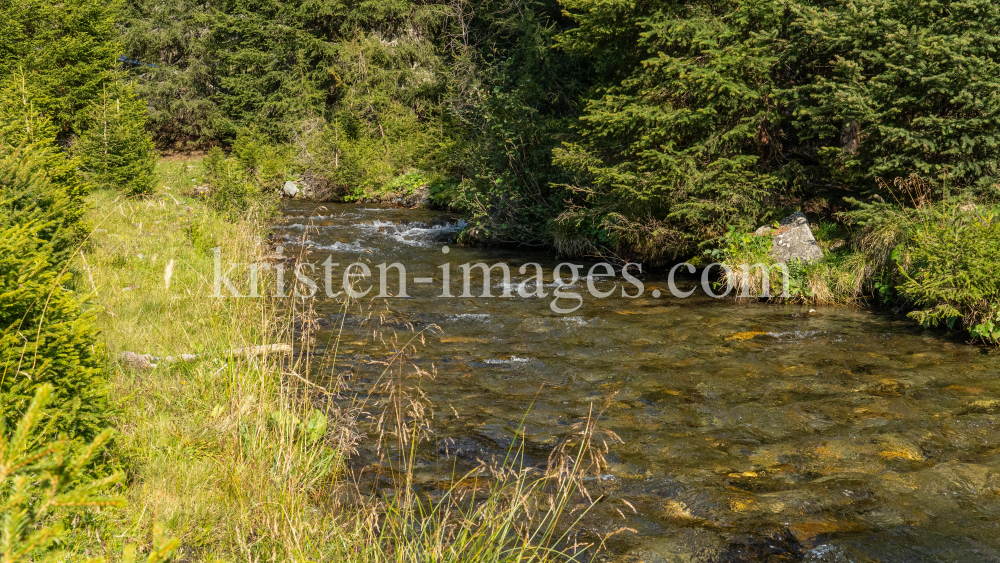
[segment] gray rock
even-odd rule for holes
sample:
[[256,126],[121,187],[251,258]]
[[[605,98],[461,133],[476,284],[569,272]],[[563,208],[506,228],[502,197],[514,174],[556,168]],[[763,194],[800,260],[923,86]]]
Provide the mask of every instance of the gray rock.
[[284,194],[289,197],[295,197],[299,193],[299,189],[294,181],[286,181],[282,189]]
[[429,186],[425,184],[416,188],[413,193],[400,197],[397,201],[398,204],[404,207],[413,208],[429,208],[431,201],[429,197]]
[[139,354],[129,351],[121,352],[120,358],[122,363],[135,370],[143,370],[154,369],[158,366],[153,361],[153,357],[148,354]]
[[[777,262],[789,262],[793,260],[800,260],[804,262],[820,261],[823,257],[822,249],[818,245],[812,233],[806,216],[801,212],[796,212],[781,220],[778,229],[772,232],[773,240],[771,255]],[[763,227],[756,232],[761,233]]]

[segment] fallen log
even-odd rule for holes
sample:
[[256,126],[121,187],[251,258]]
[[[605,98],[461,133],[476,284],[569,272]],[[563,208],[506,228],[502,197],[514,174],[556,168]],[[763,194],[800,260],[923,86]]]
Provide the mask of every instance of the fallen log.
[[[181,354],[176,356],[156,357],[149,354],[140,354],[129,351],[123,351],[119,357],[122,363],[136,370],[144,370],[155,369],[161,362],[172,363],[193,361],[205,355]],[[271,344],[267,345],[258,345],[241,348],[232,349],[222,353],[221,355],[247,358],[271,354],[287,354],[293,351],[292,346],[287,344]]]

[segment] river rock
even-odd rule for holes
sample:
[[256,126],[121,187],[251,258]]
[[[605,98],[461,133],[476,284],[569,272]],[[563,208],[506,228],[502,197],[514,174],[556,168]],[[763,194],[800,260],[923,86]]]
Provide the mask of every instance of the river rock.
[[286,181],[282,189],[284,194],[289,197],[295,197],[299,193],[299,189],[294,181]]
[[412,193],[401,195],[397,200],[397,204],[404,207],[425,209],[430,207],[431,203],[429,186],[425,184],[416,188]]
[[812,233],[806,216],[801,212],[796,212],[781,220],[778,229],[774,230],[766,226],[760,227],[754,234],[759,236],[770,234],[773,238],[771,255],[778,262],[789,262],[793,260],[799,260],[803,262],[809,262],[821,260],[823,256],[822,250],[818,245]]
[[457,439],[448,437],[441,440],[437,443],[437,449],[439,454],[446,457],[458,457],[469,460],[473,460],[486,451],[483,445],[473,438],[469,437],[461,437]]

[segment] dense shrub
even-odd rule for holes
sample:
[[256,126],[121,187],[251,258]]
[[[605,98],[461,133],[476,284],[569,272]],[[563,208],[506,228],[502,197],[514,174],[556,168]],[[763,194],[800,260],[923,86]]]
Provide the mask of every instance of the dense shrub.
[[[593,87],[583,95],[584,109],[569,140],[554,152],[555,163],[574,176],[558,209],[547,213],[559,216],[553,232],[587,238],[598,246],[648,260],[682,258],[716,244],[731,226],[745,231],[802,207],[829,215],[849,205],[848,198],[888,196],[878,181],[916,174],[953,194],[969,191],[981,193],[1000,182],[1000,141],[995,134],[1000,122],[996,76],[999,66],[1000,7],[989,1],[912,3],[871,0],[852,2],[816,0],[792,2],[715,0],[675,3],[562,0],[562,4],[576,23],[557,36],[562,50],[594,61]],[[492,201],[520,201],[524,189],[510,183]],[[498,186],[478,188],[485,199]]]
[[791,116],[781,127],[786,137],[780,141],[783,150],[797,153],[782,160],[812,169],[802,178],[803,188],[815,193],[830,182],[837,191],[886,195],[878,181],[916,174],[952,195],[965,191],[981,192],[1000,182],[1000,140],[996,133],[1000,124],[1000,83],[991,78],[1000,74],[1000,5],[990,0],[899,2],[893,0],[827,1],[812,0],[790,3],[784,16],[788,26],[781,43],[783,67],[774,68],[780,78],[780,97]]
[[[90,313],[83,312],[81,297],[74,291],[67,263],[81,240],[80,214],[84,210],[81,201],[85,191],[73,169],[77,163],[56,148],[53,125],[32,113],[30,107],[17,118],[0,124],[0,304],[0,401],[4,406],[2,417],[9,426],[27,407],[39,385],[49,383],[54,387],[47,427],[48,432],[63,432],[71,436],[93,437],[102,428],[107,404],[100,364],[100,348]],[[4,104],[0,116],[18,115],[17,109]]]
[[220,138],[225,127],[216,101],[211,94],[218,91],[209,50],[209,4],[198,0],[178,0],[167,2],[156,0],[135,0],[124,7],[123,22],[126,28],[121,40],[130,74],[136,78],[137,94],[149,102],[149,125],[157,146],[174,150],[188,150],[210,147]]
[[1000,208],[952,203],[921,209],[910,228],[910,239],[896,251],[896,259],[902,279],[898,289],[902,298],[921,308],[908,315],[927,326],[945,325],[950,329],[960,326],[976,338],[993,343],[1000,342],[1000,263]]

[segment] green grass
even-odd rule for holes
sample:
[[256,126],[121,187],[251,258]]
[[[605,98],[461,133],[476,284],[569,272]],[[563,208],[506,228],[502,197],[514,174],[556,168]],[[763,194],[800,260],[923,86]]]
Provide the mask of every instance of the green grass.
[[[574,517],[567,519],[567,507],[578,501],[582,473],[592,468],[578,450],[564,459],[577,459],[544,474],[510,467],[483,468],[461,479],[436,502],[419,496],[411,489],[413,445],[421,436],[408,413],[420,399],[416,389],[393,384],[382,434],[371,437],[402,452],[394,483],[377,493],[364,489],[345,470],[345,461],[363,430],[356,419],[334,403],[324,416],[302,397],[320,392],[301,378],[307,357],[278,354],[244,357],[230,351],[261,344],[293,344],[289,328],[296,307],[269,299],[213,298],[213,247],[220,246],[224,262],[256,263],[267,253],[264,223],[230,222],[187,193],[200,181],[197,162],[160,163],[157,191],[145,200],[126,200],[111,192],[93,193],[88,220],[95,230],[75,262],[83,289],[91,290],[107,352],[115,437],[103,463],[126,474],[117,493],[127,501],[125,507],[89,512],[78,521],[67,541],[75,553],[102,554],[116,562],[132,543],[142,555],[152,550],[157,536],[178,540],[177,558],[192,561],[550,561],[570,558],[557,549]],[[125,351],[162,357],[197,353],[196,361],[158,364],[155,369],[135,370],[116,359]],[[407,367],[396,363],[387,368],[385,381],[410,381]],[[233,283],[246,293],[246,280],[232,275]],[[579,445],[588,448],[590,432],[582,431]]]
[[[790,263],[790,300],[820,304],[860,304],[891,306],[897,311],[907,311],[910,317],[927,328],[943,326],[989,344],[1000,345],[1000,287],[997,283],[996,256],[1000,243],[1000,206],[988,198],[952,198],[934,201],[929,197],[913,198],[914,207],[886,203],[861,205],[859,209],[842,215],[851,225],[821,221],[813,231],[824,254],[822,261],[806,264]],[[725,236],[723,248],[713,254],[732,268],[732,282],[738,289],[744,282],[750,286],[750,297],[762,295],[763,279],[759,269],[752,270],[749,276],[740,270],[739,265],[761,263],[769,266],[775,263],[769,254],[770,237],[756,237],[749,233],[732,231]],[[769,280],[771,296],[780,294],[780,278],[774,269]]]

